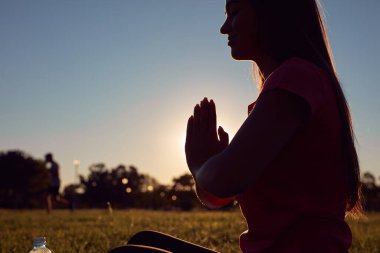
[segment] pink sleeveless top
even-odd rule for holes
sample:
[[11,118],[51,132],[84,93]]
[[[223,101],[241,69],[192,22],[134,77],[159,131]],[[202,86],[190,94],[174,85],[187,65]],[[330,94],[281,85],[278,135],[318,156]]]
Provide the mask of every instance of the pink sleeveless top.
[[[281,89],[289,91],[301,97],[310,105],[311,113],[307,121],[272,163],[263,172],[257,182],[237,197],[243,214],[247,222],[248,228],[240,237],[240,247],[244,253],[262,253],[266,252],[281,253],[321,252],[326,253],[346,253],[351,244],[352,238],[350,229],[344,220],[345,212],[345,178],[341,140],[341,128],[336,100],[333,89],[333,84],[319,67],[305,60],[298,58],[291,58],[274,71],[265,83],[261,94],[274,89]],[[254,110],[254,103],[249,106],[249,111]]]

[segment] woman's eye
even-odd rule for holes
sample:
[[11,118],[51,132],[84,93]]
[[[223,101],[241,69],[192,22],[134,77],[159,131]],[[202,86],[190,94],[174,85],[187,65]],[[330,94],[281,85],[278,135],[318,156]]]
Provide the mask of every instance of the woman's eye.
[[230,11],[228,14],[228,16],[236,16],[237,15],[239,11],[237,10],[235,11]]

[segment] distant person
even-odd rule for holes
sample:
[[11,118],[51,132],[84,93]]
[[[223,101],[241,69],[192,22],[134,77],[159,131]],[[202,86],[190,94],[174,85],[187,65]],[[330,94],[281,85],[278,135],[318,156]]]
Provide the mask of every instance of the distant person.
[[[197,192],[200,201],[211,208],[219,208],[237,198],[249,229],[240,235],[240,248],[245,253],[348,253],[352,240],[352,234],[345,220],[346,215],[360,216],[362,212],[360,197],[359,165],[354,140],[354,136],[349,108],[336,73],[322,17],[316,0],[226,0],[226,20],[221,29],[221,33],[227,35],[232,57],[236,60],[251,60],[257,67],[260,80],[258,99],[249,106],[249,115],[229,144],[229,136],[221,127],[217,128],[215,103],[206,98],[195,106],[193,115],[188,120],[185,150],[188,166],[195,180]],[[142,252],[215,252],[167,235],[151,231],[143,231],[130,238],[129,245],[114,249],[111,253]]]
[[68,205],[69,203],[66,199],[62,198],[59,193],[60,183],[59,170],[59,166],[57,162],[53,160],[53,154],[49,153],[45,155],[45,161],[49,168],[50,178],[50,183],[46,200],[47,207],[47,211],[49,214],[52,210],[53,206],[53,202],[56,203],[61,203],[65,205]]

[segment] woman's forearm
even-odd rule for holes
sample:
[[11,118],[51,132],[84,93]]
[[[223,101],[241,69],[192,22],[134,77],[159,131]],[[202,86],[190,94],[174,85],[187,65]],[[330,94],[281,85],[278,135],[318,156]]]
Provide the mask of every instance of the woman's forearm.
[[216,197],[224,199],[229,198],[236,195],[239,191],[239,185],[236,181],[236,176],[233,169],[229,163],[226,159],[225,155],[223,152],[212,157],[200,167],[195,176],[195,180],[200,188]]

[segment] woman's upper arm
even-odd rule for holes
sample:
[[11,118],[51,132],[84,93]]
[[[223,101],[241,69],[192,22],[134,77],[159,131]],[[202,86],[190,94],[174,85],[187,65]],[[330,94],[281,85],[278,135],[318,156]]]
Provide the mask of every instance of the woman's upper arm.
[[292,138],[302,124],[307,118],[311,111],[310,106],[307,101],[300,96],[286,90],[277,88],[263,93],[258,98],[254,109],[248,117],[225,150],[207,161],[199,182],[202,188],[219,197],[228,197],[240,193],[248,186],[253,184],[263,171],[275,158]]

